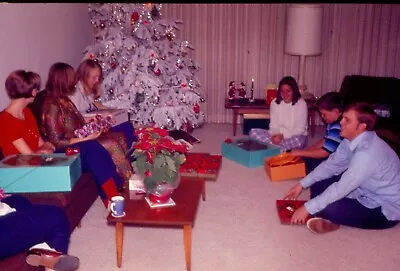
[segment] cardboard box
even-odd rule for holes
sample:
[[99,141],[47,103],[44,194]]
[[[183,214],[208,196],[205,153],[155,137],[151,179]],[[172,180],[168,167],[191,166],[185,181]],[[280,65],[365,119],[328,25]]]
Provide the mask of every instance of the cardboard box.
[[71,191],[74,186],[80,177],[82,172],[81,165],[80,156],[79,154],[68,156],[62,153],[53,153],[55,154],[37,155],[15,155],[9,156],[0,161],[0,186],[4,189],[6,193],[48,192],[62,192]]
[[283,153],[273,157],[267,158],[264,163],[266,172],[269,177],[271,181],[277,181],[293,179],[300,178],[306,176],[305,166],[305,162],[302,158],[293,156],[288,153]]
[[221,150],[222,156],[248,167],[256,167],[263,166],[265,158],[276,155],[280,153],[280,147],[275,145],[271,145],[266,143],[261,142],[252,138],[244,138],[240,139],[233,140],[229,143],[224,141],[221,146]]
[[118,125],[124,122],[129,121],[129,115],[127,110],[125,109],[101,109],[88,113],[82,115],[86,118],[93,118],[98,114],[99,114],[106,118],[107,116],[111,116],[115,121],[114,126]]
[[206,180],[216,180],[218,176],[222,162],[222,155],[215,155],[208,153],[201,153],[191,152],[186,154],[186,160],[180,167],[180,175],[183,177],[187,177],[202,178]]

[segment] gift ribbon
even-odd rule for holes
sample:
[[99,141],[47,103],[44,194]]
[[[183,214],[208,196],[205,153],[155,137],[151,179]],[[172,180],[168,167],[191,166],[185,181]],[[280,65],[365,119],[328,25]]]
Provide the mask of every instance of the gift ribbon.
[[271,167],[278,167],[286,165],[293,164],[300,162],[300,157],[290,155],[290,154],[285,153],[274,157],[269,160],[268,161],[268,165]]

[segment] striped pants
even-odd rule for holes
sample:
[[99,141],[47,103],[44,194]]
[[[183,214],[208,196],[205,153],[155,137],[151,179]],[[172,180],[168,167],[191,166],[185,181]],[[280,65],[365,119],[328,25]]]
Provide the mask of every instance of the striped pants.
[[[307,136],[301,135],[297,135],[289,138],[286,138],[281,141],[279,145],[281,149],[282,152],[293,149],[300,149],[305,147],[307,142]],[[271,136],[268,130],[256,128],[252,128],[249,133],[250,137],[262,142],[270,144],[273,144],[271,140]]]

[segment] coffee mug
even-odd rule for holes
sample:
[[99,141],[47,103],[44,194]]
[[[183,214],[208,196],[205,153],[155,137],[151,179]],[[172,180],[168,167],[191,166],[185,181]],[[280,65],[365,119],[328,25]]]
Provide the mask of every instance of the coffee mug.
[[121,217],[125,215],[124,208],[124,197],[120,196],[115,196],[111,198],[110,207],[110,211],[112,216],[117,217]]

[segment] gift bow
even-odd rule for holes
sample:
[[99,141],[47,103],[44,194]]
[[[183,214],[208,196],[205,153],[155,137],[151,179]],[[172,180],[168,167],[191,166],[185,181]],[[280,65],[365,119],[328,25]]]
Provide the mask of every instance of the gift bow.
[[282,153],[268,160],[268,165],[271,167],[278,167],[290,164],[294,164],[300,162],[301,157],[294,156],[287,153]]

